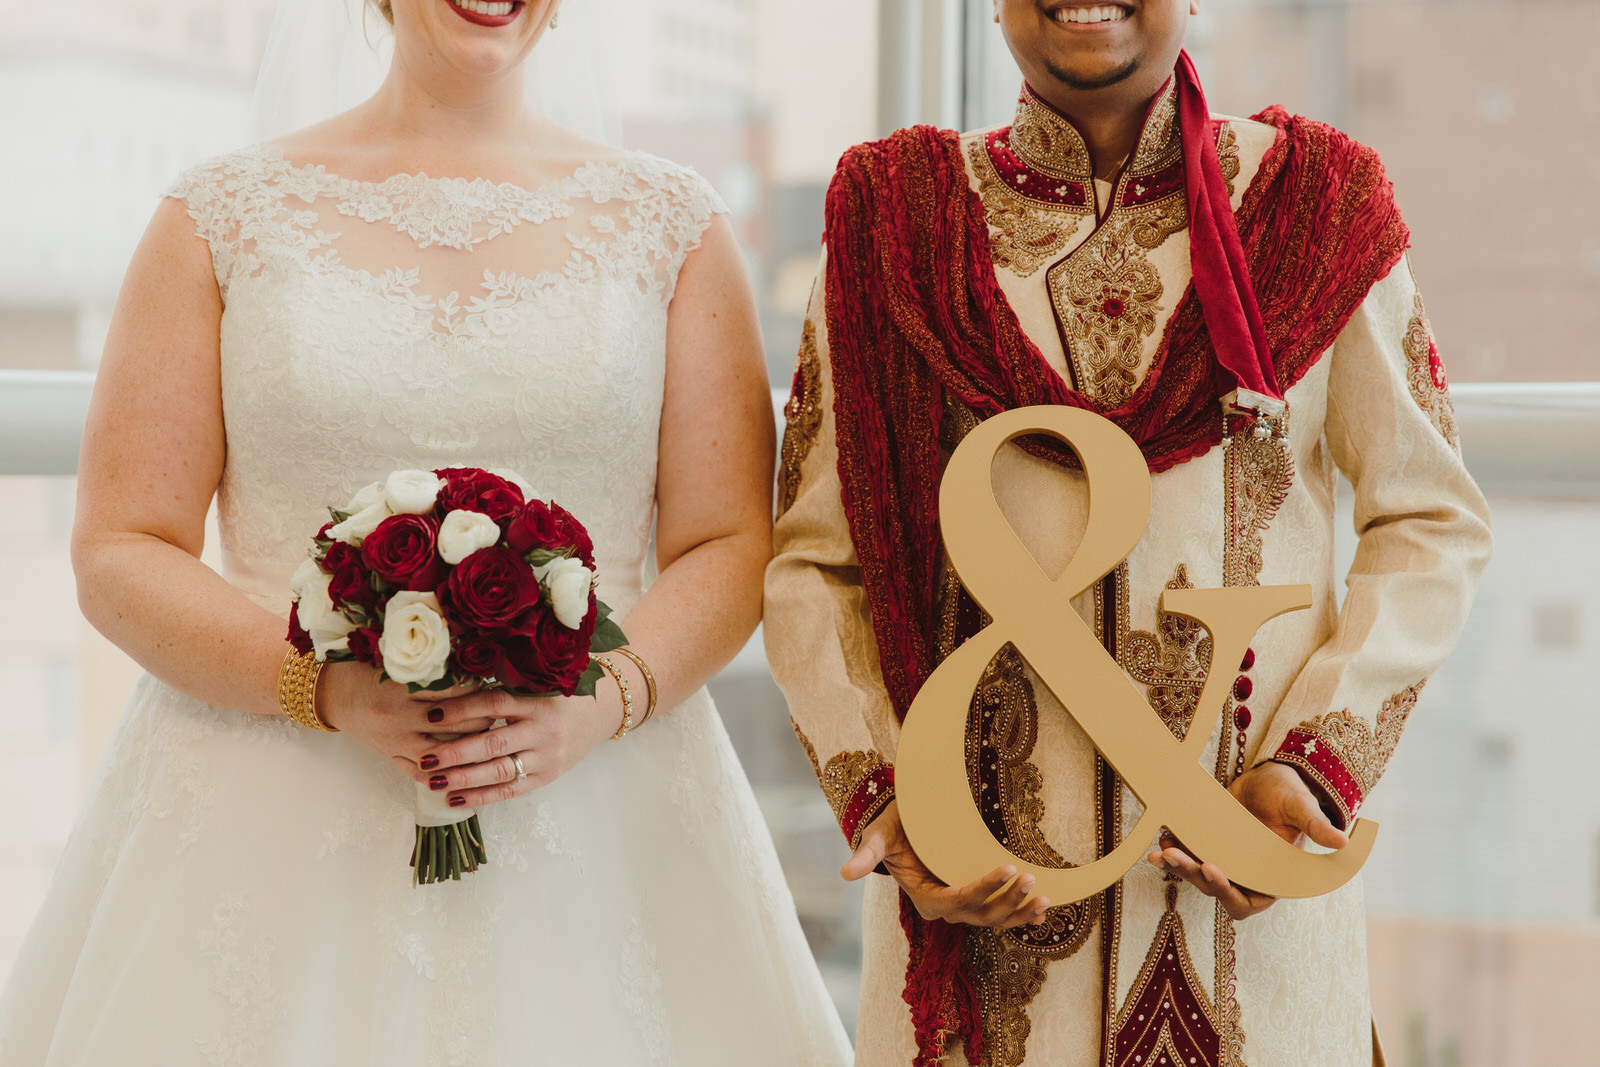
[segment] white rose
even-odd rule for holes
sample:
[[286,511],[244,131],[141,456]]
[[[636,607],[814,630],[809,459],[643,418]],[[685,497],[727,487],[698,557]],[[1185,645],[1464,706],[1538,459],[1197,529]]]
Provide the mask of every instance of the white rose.
[[386,607],[382,634],[379,643],[384,669],[390,678],[401,683],[431,684],[443,677],[451,649],[448,628],[442,616],[438,600],[433,592],[399,591],[391,598]]
[[354,547],[360,547],[366,537],[370,535],[382,522],[393,514],[382,498],[352,514],[344,521],[334,524],[329,530],[329,536]]
[[325,661],[329,651],[348,649],[348,636],[356,627],[335,608],[329,590],[331,577],[322,572],[315,560],[308,557],[296,570],[290,580],[291,589],[299,601],[295,608],[299,624],[311,638],[316,658]]
[[499,541],[501,534],[499,526],[486,515],[462,509],[453,511],[446,515],[437,538],[437,547],[439,554],[447,564],[456,565],[473,553],[482,548],[491,547]]
[[589,596],[593,587],[594,573],[577,558],[563,557],[537,568],[536,573],[545,588],[557,620],[568,629],[578,629],[588,612]]
[[401,470],[390,474],[384,486],[384,496],[389,509],[396,514],[424,514],[432,510],[445,482],[430,471],[412,470]]
[[516,486],[523,494],[525,501],[535,499],[534,487],[525,479],[515,472],[501,468],[491,468],[487,472],[502,478]]
[[374,482],[359,490],[343,510],[347,513],[354,514],[384,500],[384,485],[380,482]]

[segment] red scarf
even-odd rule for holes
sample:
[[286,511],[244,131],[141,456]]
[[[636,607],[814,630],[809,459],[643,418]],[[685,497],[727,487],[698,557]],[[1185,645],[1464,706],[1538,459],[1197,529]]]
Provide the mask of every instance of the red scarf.
[[[1098,410],[1138,442],[1154,474],[1202,455],[1221,442],[1223,398],[1239,388],[1279,398],[1326,352],[1373,285],[1397,263],[1409,241],[1377,154],[1322,124],[1273,108],[1255,118],[1280,130],[1235,215],[1231,212],[1216,150],[1217,131],[1186,55],[1177,74],[1196,283],[1185,291],[1144,381],[1123,406],[1105,411],[1067,385],[1023,332],[994,275],[985,210],[968,182],[957,133],[916,127],[849,150],[841,161],[827,197],[827,316],[842,492],[880,651],[882,674],[896,713],[902,717],[934,665],[940,538],[937,524],[938,430],[948,394],[983,418],[1027,404],[1063,404]],[[917,1067],[936,1063],[953,1037],[963,1040],[970,1064],[982,1059],[981,1016],[963,950],[964,927],[921,920],[903,897],[901,917],[911,946],[906,989],[918,1040]],[[1035,442],[1027,447],[1066,464],[1072,460],[1063,450]]]

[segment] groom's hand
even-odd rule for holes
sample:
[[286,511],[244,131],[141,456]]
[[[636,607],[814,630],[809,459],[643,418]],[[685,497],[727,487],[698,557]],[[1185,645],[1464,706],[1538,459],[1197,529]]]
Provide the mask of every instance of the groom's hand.
[[[1229,785],[1229,792],[1264,824],[1289,843],[1297,843],[1302,835],[1325,848],[1339,849],[1348,844],[1348,836],[1332,824],[1298,771],[1286,764],[1266,762],[1244,772]],[[1174,874],[1220,902],[1233,920],[1241,920],[1267,910],[1277,899],[1234,884],[1215,863],[1201,863],[1188,853],[1177,839],[1164,830],[1158,848],[1151,851],[1146,858],[1152,865]]]
[[903,829],[895,800],[863,832],[859,848],[841,869],[842,878],[853,881],[864,877],[882,865],[907,894],[923,919],[942,919],[949,922],[1004,929],[1041,921],[1050,905],[1047,898],[1027,899],[1036,879],[1025,875],[1007,887],[1017,873],[1016,867],[1004,866],[963,887],[949,887],[931,873],[913,851]]

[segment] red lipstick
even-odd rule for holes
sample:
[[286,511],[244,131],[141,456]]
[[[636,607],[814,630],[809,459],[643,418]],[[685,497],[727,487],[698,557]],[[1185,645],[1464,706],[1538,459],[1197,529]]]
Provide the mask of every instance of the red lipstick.
[[488,15],[469,10],[461,6],[453,0],[446,0],[450,8],[463,19],[474,24],[491,28],[505,26],[514,21],[526,5],[524,0],[512,0],[510,13],[503,15]]

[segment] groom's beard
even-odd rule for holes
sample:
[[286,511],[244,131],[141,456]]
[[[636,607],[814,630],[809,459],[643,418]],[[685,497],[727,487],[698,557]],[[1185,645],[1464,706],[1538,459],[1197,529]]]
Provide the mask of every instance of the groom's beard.
[[1046,59],[1046,70],[1062,84],[1075,91],[1092,91],[1102,89],[1120,83],[1138,72],[1142,65],[1143,56],[1139,56],[1129,60],[1123,65],[1097,78],[1089,79],[1082,79],[1066,71],[1053,62]]

